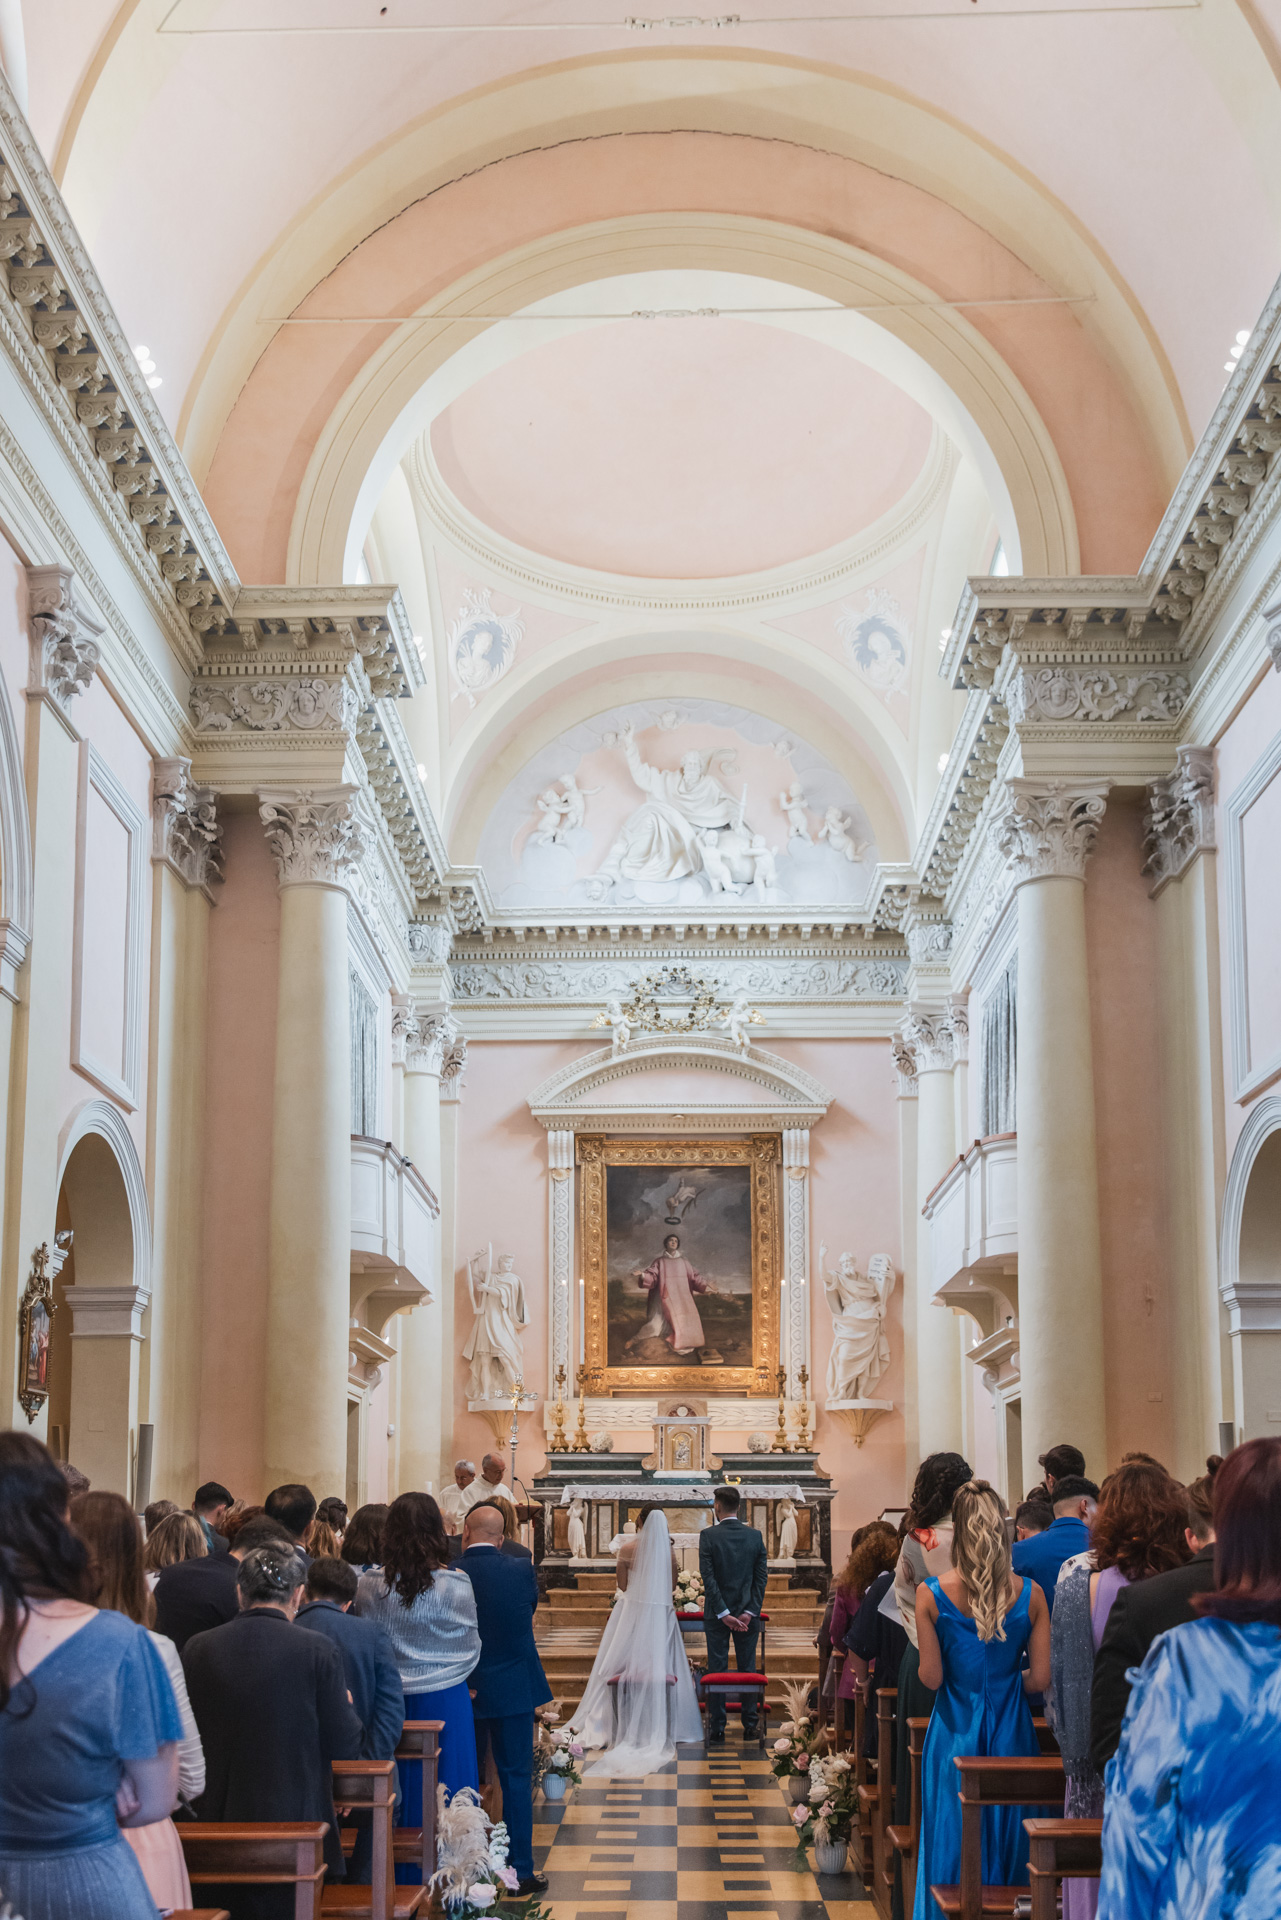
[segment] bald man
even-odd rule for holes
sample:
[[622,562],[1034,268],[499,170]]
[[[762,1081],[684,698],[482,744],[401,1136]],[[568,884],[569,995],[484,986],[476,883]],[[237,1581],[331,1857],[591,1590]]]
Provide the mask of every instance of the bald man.
[[533,1620],[539,1596],[533,1561],[506,1556],[501,1551],[504,1535],[502,1514],[484,1505],[468,1512],[463,1529],[463,1551],[458,1564],[471,1580],[475,1596],[481,1647],[480,1660],[467,1682],[472,1691],[478,1754],[482,1770],[487,1747],[492,1750],[503,1794],[503,1814],[510,1834],[510,1863],[519,1877],[519,1897],[526,1898],[547,1891],[547,1878],[534,1872],[532,1838],[532,1763],[534,1710],[552,1698],[534,1642]]
[[501,1455],[486,1453],[482,1459],[480,1477],[472,1479],[463,1490],[463,1501],[465,1510],[469,1510],[479,1502],[497,1499],[503,1500],[514,1506],[514,1495],[505,1483],[506,1464]]

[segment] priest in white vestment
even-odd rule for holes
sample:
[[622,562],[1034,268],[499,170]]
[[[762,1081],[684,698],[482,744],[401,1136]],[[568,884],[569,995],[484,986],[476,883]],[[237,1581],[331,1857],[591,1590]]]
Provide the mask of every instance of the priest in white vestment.
[[505,1501],[514,1508],[515,1504],[514,1494],[505,1482],[506,1465],[501,1457],[488,1453],[482,1458],[481,1474],[464,1489],[462,1497],[466,1511],[483,1502],[497,1500]]

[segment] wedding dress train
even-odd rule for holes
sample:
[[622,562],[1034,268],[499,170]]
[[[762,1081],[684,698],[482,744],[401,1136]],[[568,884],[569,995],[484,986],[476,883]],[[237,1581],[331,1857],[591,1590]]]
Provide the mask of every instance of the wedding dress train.
[[585,1769],[584,1778],[642,1777],[663,1768],[674,1756],[676,1743],[699,1743],[702,1736],[697,1694],[673,1605],[671,1542],[665,1515],[654,1513],[645,1522],[625,1590],[615,1603],[573,1724],[586,1749],[606,1749]]

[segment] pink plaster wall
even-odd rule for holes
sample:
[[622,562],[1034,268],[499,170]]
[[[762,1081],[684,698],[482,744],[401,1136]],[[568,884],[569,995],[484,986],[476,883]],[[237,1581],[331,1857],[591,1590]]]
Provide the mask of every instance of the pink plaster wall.
[[[528,1113],[527,1098],[543,1077],[587,1051],[580,1043],[470,1042],[461,1124],[455,1314],[455,1451],[473,1458],[493,1442],[484,1420],[465,1411],[466,1366],[460,1352],[471,1324],[464,1265],[468,1252],[492,1240],[495,1251],[512,1251],[526,1285],[532,1319],[524,1344],[527,1377],[544,1389],[547,1361],[547,1173],[545,1133]],[[780,1042],[770,1048],[820,1079],[836,1097],[811,1141],[811,1231],[816,1265],[818,1241],[826,1239],[830,1259],[848,1249],[863,1263],[873,1253],[886,1252],[900,1269],[896,1079],[887,1042],[873,1040]],[[820,1412],[818,1432],[821,1461],[838,1488],[833,1519],[837,1549],[853,1528],[904,1497],[905,1450],[902,1414],[897,1412],[878,1423],[861,1449]],[[877,1392],[902,1406],[904,1373],[900,1276],[890,1305],[891,1364]],[[811,1397],[822,1401],[831,1340],[829,1315],[821,1295],[811,1302],[813,1352]],[[726,1433],[726,1443],[742,1447],[753,1428],[773,1429],[775,1402],[750,1401],[740,1433]],[[521,1478],[527,1480],[544,1462],[541,1430],[531,1418],[522,1428]],[[620,1428],[615,1444],[634,1448],[640,1441]]]
[[[675,132],[608,136],[525,153],[457,179],[414,204],[357,245],[297,309],[301,316],[411,313],[467,274],[533,240],[616,217],[691,211],[760,218],[828,235],[893,262],[942,298],[970,299],[989,286],[1012,304],[970,308],[966,315],[1027,389],[1059,452],[1076,510],[1083,572],[1124,572],[1138,566],[1168,495],[1143,422],[1103,348],[1071,306],[1018,304],[1015,295],[1041,299],[1058,293],[973,220],[920,189],[863,164],[776,140]],[[230,412],[204,484],[205,497],[242,578],[266,582],[283,580],[290,528],[300,485],[318,439],[353,379],[394,334],[393,326],[283,326],[266,347]]]
[[[1281,732],[1281,676],[1269,669],[1218,742],[1216,760],[1216,834],[1218,849],[1219,923],[1225,1093],[1225,1142],[1229,1160],[1255,1099],[1277,1091],[1275,1081],[1244,1102],[1234,1097],[1232,1014],[1231,902],[1228,891],[1228,803]],[[1277,847],[1281,832],[1281,779],[1275,779],[1245,817],[1245,910],[1251,1057],[1261,1062],[1281,1039],[1281,887],[1278,883]]]
[[794,561],[846,540],[890,510],[918,474],[932,439],[932,423],[926,411],[890,381],[835,348],[765,325],[722,317],[677,325],[629,319],[540,344],[483,377],[437,417],[430,439],[443,478],[466,507],[497,532],[528,548],[576,566],[643,577],[696,578],[746,574]]
[[241,1497],[257,1501],[269,1490],[258,1481],[262,1470],[271,1152],[280,901],[275,872],[261,827],[251,812],[223,815],[226,881],[218,890],[209,932],[204,1279],[199,1474],[221,1480]]
[[1090,863],[1085,896],[1092,1035],[1104,1305],[1105,1377],[1110,1461],[1135,1448],[1168,1460],[1173,1454],[1176,1410],[1172,1403],[1172,1297],[1169,1283],[1162,1080],[1157,998],[1152,985],[1158,976],[1157,913],[1141,873],[1143,824],[1142,794],[1131,790],[1113,790]]

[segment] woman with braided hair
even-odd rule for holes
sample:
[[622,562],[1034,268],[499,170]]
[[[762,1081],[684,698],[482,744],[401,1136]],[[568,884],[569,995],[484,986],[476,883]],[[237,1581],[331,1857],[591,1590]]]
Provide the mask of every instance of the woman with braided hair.
[[[923,1750],[921,1780],[922,1815],[914,1920],[928,1920],[934,1909],[929,1887],[959,1882],[961,1823],[953,1759],[962,1756],[1034,1756],[1040,1751],[1026,1695],[1044,1691],[1050,1672],[1050,1620],[1045,1597],[1034,1581],[1012,1573],[1003,1502],[987,1482],[974,1480],[957,1490],[952,1503],[951,1570],[926,1580],[916,1594],[916,1618],[922,1683],[935,1689],[935,1704]],[[1028,1842],[1023,1827],[1025,1808],[988,1808],[982,1815],[982,1880],[985,1885],[1016,1886],[1028,1879]],[[1021,1668],[1025,1649],[1030,1663]]]

